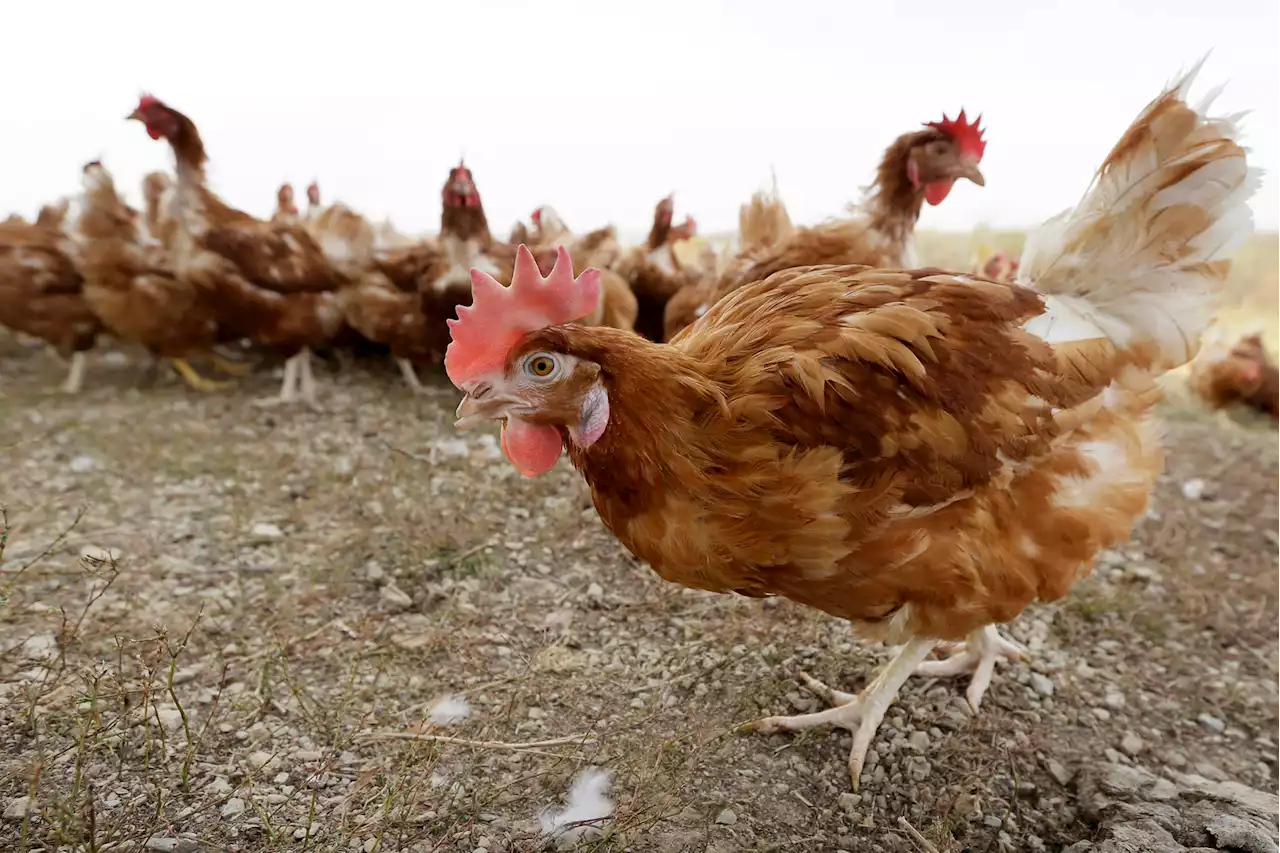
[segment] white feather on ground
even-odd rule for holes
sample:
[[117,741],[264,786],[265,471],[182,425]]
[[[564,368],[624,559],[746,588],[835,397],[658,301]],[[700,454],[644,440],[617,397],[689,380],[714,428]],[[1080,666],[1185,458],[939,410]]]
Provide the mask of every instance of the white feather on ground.
[[555,839],[557,848],[564,849],[571,846],[589,834],[600,837],[603,821],[613,815],[614,805],[607,795],[612,781],[612,772],[589,766],[581,771],[574,779],[569,790],[566,807],[559,811],[547,808],[539,816],[543,834]]
[[444,726],[460,724],[470,717],[471,710],[469,705],[464,697],[448,694],[439,698],[429,707],[427,718],[431,724]]

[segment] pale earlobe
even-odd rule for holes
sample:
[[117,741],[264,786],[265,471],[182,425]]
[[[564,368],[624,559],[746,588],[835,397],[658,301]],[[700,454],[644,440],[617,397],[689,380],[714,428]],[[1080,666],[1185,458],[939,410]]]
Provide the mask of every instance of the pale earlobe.
[[587,393],[583,400],[579,422],[575,430],[577,434],[574,438],[581,447],[589,447],[599,440],[608,425],[610,411],[608,395],[603,386],[597,382]]

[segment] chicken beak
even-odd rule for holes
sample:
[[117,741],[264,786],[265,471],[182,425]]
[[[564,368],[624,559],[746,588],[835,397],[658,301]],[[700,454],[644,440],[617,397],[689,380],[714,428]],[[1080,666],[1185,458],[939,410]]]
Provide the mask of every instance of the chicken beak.
[[961,160],[957,176],[966,178],[979,187],[985,186],[985,181],[984,177],[979,169],[976,161],[966,159]]
[[478,398],[474,397],[470,394],[465,395],[455,412],[455,428],[459,430],[467,430],[475,428],[489,421],[498,420],[508,417],[512,409],[527,407],[526,401],[510,395],[497,393]]
[[131,114],[126,117],[126,121],[130,120],[143,121],[143,118],[139,110],[135,109]]

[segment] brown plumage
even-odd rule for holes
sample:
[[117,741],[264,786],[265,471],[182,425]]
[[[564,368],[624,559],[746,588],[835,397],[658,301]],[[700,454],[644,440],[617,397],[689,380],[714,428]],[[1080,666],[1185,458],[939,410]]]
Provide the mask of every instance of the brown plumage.
[[177,227],[177,221],[175,213],[176,192],[172,181],[166,173],[157,171],[146,174],[143,181],[144,211],[144,220],[148,235],[167,251],[172,251],[175,247]]
[[[848,266],[801,266],[743,285],[668,344],[656,345],[622,332],[559,324],[580,303],[556,311],[549,301],[589,299],[593,280],[486,288],[483,302],[456,323],[445,369],[467,394],[458,410],[459,426],[503,418],[503,450],[529,476],[551,469],[562,447],[585,478],[602,519],[623,544],[665,578],[689,587],[758,597],[780,595],[852,621],[864,635],[906,645],[860,696],[841,694],[809,680],[838,707],[815,714],[763,719],[751,727],[768,733],[835,724],[856,732],[849,763],[854,786],[878,724],[907,677],[973,674],[967,697],[977,711],[997,659],[1022,653],[994,628],[1033,602],[1059,599],[1087,572],[1098,550],[1125,540],[1163,466],[1158,427],[1151,416],[1162,371],[1188,359],[1230,265],[1223,253],[1251,231],[1247,201],[1257,184],[1230,120],[1206,119],[1184,103],[1189,77],[1154,101],[1112,151],[1080,207],[1050,222],[1029,244],[1023,267],[1038,290],[930,270],[905,271]],[[963,639],[963,650],[946,660],[925,660],[939,640]]]
[[209,355],[220,334],[210,294],[175,276],[171,268],[142,245],[137,220],[117,195],[111,176],[99,162],[93,162],[83,167],[84,207],[76,223],[81,245],[77,265],[84,277],[85,300],[109,332],[119,339],[139,344],[158,356],[170,359],[182,377],[197,390],[212,391],[227,386],[201,377],[185,360],[194,355]]
[[299,212],[294,200],[294,191],[292,185],[286,182],[279,187],[277,194],[277,203],[276,208],[271,218],[272,223],[279,224],[293,224],[299,222]]
[[283,353],[289,359],[278,399],[288,403],[300,395],[308,402],[315,403],[314,379],[311,372],[310,351],[330,342],[343,328],[345,291],[353,280],[332,264],[302,223],[263,222],[225,204],[205,186],[206,151],[194,122],[152,96],[143,96],[130,118],[142,122],[153,139],[165,139],[174,153],[176,169],[174,208],[177,222],[170,255],[176,275],[208,292],[220,327]]
[[417,392],[423,389],[415,371],[415,366],[440,364],[448,342],[447,327],[439,318],[423,315],[418,296],[400,289],[384,275],[374,273],[365,275],[358,286],[351,292],[346,304],[346,318],[349,325],[370,341],[387,346],[410,387]]
[[71,366],[62,390],[75,394],[82,386],[85,351],[91,348],[102,329],[100,322],[84,299],[83,280],[72,260],[72,244],[59,229],[19,221],[0,223],[0,325],[39,338],[52,346],[65,358],[71,358]]
[[549,273],[556,261],[558,247],[563,246],[571,251],[574,266],[577,271],[592,267],[602,270],[602,283],[599,303],[593,313],[582,319],[583,324],[627,330],[634,330],[638,314],[638,301],[629,284],[622,276],[609,269],[617,260],[621,252],[614,226],[605,226],[577,238],[550,205],[536,209],[533,218],[537,240],[530,248],[542,273]]
[[730,269],[743,270],[750,264],[752,258],[765,255],[791,236],[795,229],[775,185],[770,192],[761,191],[754,193],[749,202],[740,206],[739,212],[738,249],[736,256],[718,264],[708,264],[698,281],[681,288],[668,302],[664,309],[664,340],[669,341],[680,331],[691,324],[709,309],[718,281],[731,275]]
[[1191,386],[1213,409],[1222,409],[1235,405],[1243,405],[1268,415],[1274,420],[1280,419],[1280,374],[1266,351],[1259,334],[1253,334],[1243,338],[1227,351],[1211,350],[1203,353],[1192,363]]
[[745,243],[739,254],[714,281],[695,284],[704,297],[700,302],[693,296],[682,297],[682,309],[665,323],[666,339],[670,339],[688,322],[737,288],[792,267],[822,264],[862,264],[885,268],[914,266],[918,262],[914,248],[914,229],[925,201],[937,205],[945,199],[955,181],[963,177],[981,186],[985,180],[977,167],[986,145],[978,139],[977,122],[965,125],[962,111],[959,124],[945,121],[899,136],[885,151],[872,184],[852,217],[832,219],[817,226],[785,229],[785,235],[765,243]]
[[674,199],[669,195],[657,203],[650,233],[645,243],[632,249],[622,256],[614,270],[628,282],[639,303],[635,331],[651,340],[660,341],[664,336],[664,315],[668,301],[683,288],[697,283],[701,277],[699,271],[685,269],[674,249],[675,243],[687,237],[691,229],[687,225],[673,228]]

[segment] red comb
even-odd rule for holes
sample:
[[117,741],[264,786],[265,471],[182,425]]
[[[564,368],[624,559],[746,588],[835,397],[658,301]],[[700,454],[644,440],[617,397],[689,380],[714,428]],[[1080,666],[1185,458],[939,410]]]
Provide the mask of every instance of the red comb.
[[138,110],[143,110],[155,107],[163,107],[164,105],[162,101],[148,93],[143,93],[140,97],[138,106]]
[[600,271],[590,267],[575,279],[569,251],[562,246],[558,247],[556,261],[549,275],[543,278],[531,251],[522,243],[517,252],[511,287],[505,287],[483,271],[472,269],[472,305],[457,307],[458,319],[447,320],[452,338],[445,355],[446,373],[455,386],[462,387],[478,377],[502,371],[511,350],[527,333],[579,319],[589,314],[597,307],[600,297]]
[[934,128],[948,135],[955,141],[961,152],[977,160],[981,160],[984,154],[986,142],[982,139],[983,129],[979,127],[981,120],[981,113],[971,124],[967,122],[965,111],[963,108],[955,120],[949,119],[944,112],[941,122],[926,122],[925,126]]

